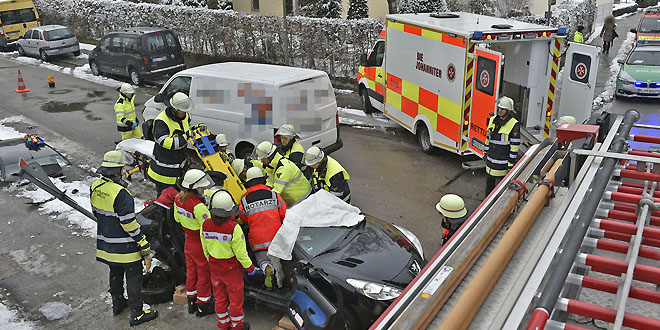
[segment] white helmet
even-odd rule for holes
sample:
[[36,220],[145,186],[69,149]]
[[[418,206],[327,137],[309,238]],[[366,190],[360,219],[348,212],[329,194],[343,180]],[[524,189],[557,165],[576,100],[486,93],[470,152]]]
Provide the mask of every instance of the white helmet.
[[237,158],[232,161],[231,166],[234,171],[237,175],[241,175],[239,174],[242,173],[245,167],[245,160],[243,159]]
[[287,137],[291,139],[295,138],[299,138],[299,137],[296,133],[293,125],[291,124],[283,124],[278,130],[276,134],[276,135],[281,136]]
[[224,147],[229,145],[227,138],[225,134],[217,134],[216,136],[216,140],[218,144],[220,147]]
[[219,189],[212,193],[208,207],[211,213],[216,216],[221,217],[228,217],[235,213],[238,208],[229,192],[223,189]]
[[322,161],[325,156],[324,152],[319,148],[315,146],[313,146],[306,151],[304,155],[304,161],[307,166],[311,166],[321,161]]
[[123,94],[134,94],[135,92],[135,90],[133,86],[127,83],[123,83],[120,87],[119,91]]
[[259,143],[255,149],[254,150],[253,155],[257,160],[261,160],[268,157],[272,156],[276,151],[277,147],[270,142],[268,141],[264,141],[260,143]]
[[189,112],[194,109],[194,105],[192,101],[187,95],[181,92],[177,92],[171,97],[170,102],[171,106],[175,109],[179,111],[185,112]]
[[562,116],[559,118],[559,122],[562,123],[575,124],[577,123],[576,118],[572,116],[566,115],[567,116]]
[[132,164],[134,161],[133,157],[129,153],[122,150],[113,150],[105,153],[103,159],[101,166],[110,168],[115,167],[122,167],[126,165]]
[[504,96],[500,98],[500,99],[497,106],[499,108],[508,109],[506,110],[513,111],[514,109],[514,103],[512,99],[506,96]]
[[181,183],[181,186],[185,189],[210,188],[213,184],[213,181],[207,174],[202,171],[198,169],[189,169],[185,174]]
[[445,194],[441,199],[436,205],[436,210],[446,217],[455,219],[465,216],[467,212],[464,201],[460,196],[453,194]]
[[262,178],[264,177],[263,174],[262,170],[258,167],[252,167],[248,169],[246,173],[246,181],[249,181],[253,179]]

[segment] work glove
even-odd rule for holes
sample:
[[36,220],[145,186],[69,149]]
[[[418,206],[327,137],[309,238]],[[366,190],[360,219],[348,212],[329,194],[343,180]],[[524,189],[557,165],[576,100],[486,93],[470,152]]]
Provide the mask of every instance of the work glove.
[[151,271],[152,258],[148,257],[145,257],[144,260],[145,268],[147,273]]
[[134,129],[138,127],[138,123],[137,122],[133,122],[132,125],[131,129]]
[[263,272],[259,269],[255,267],[254,268],[252,271],[253,272],[248,272],[247,276],[253,276],[259,272],[261,272],[263,275]]

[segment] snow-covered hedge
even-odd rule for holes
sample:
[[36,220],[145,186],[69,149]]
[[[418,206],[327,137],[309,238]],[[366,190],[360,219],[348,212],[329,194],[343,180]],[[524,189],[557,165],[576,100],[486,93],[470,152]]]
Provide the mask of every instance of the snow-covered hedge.
[[[143,3],[135,3],[118,0],[34,0],[44,24],[62,24],[71,28],[76,35],[91,39],[98,39],[108,32],[119,29],[137,26],[155,26],[171,28],[178,34],[184,51],[196,54],[211,55],[221,59],[282,64],[284,60],[282,17],[252,15],[230,11]],[[370,49],[384,25],[384,19],[345,20],[341,19],[320,19],[301,17],[288,17],[290,48],[290,65],[321,70],[340,80],[356,78],[360,55]]]
[[[596,11],[596,0],[568,0],[561,3],[553,10],[550,25],[557,27],[562,26],[567,27],[568,32],[566,40],[572,40],[573,35],[577,29],[578,24],[585,26],[585,31],[584,40],[588,39],[588,33],[591,29],[595,19]],[[535,16],[531,16],[513,17],[513,19],[539,24],[546,25],[547,21],[545,17],[541,15],[537,15]]]

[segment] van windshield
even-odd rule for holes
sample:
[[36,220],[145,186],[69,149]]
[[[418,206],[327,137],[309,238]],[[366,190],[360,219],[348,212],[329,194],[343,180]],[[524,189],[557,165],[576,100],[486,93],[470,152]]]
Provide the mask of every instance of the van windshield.
[[52,41],[66,39],[74,37],[74,36],[68,28],[59,28],[61,29],[57,29],[45,32],[47,40]]
[[36,16],[34,12],[30,7],[25,9],[13,10],[7,11],[0,13],[1,24],[6,26],[7,25],[17,24],[31,22],[36,21]]

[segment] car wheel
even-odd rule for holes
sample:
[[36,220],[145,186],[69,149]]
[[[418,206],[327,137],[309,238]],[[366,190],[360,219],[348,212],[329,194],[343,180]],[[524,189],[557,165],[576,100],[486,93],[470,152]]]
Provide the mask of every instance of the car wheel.
[[102,73],[98,67],[98,66],[94,61],[90,61],[89,65],[90,65],[91,72],[96,76],[101,76],[102,74]]
[[26,56],[26,53],[22,46],[18,45],[17,48],[17,50],[20,56]]
[[132,84],[138,86],[142,85],[143,84],[143,80],[140,76],[135,68],[131,67],[130,69],[129,67],[129,76]]
[[362,87],[360,96],[361,95],[363,111],[366,113],[372,113],[374,110],[375,109],[371,106],[368,94],[368,90],[365,88],[363,88]]
[[172,300],[175,287],[175,280],[173,276],[159,267],[154,267],[153,271],[144,276],[143,280],[142,297],[145,303],[150,304],[155,304],[167,302]]
[[45,62],[46,61],[48,61],[49,57],[44,50],[40,50],[39,52],[41,60]]
[[357,330],[361,329],[361,325],[358,318],[356,317],[356,313],[354,312],[350,309],[346,308],[343,312],[343,320],[342,322],[343,326],[339,328],[346,330]]
[[252,154],[253,150],[254,150],[254,146],[248,143],[240,146],[237,146],[236,151],[236,157],[241,159],[245,159]]
[[79,49],[78,51],[74,51],[73,54],[73,56],[77,56],[76,57],[81,55],[81,51]]
[[435,154],[436,149],[435,148],[432,144],[429,131],[428,130],[425,124],[420,124],[417,130],[417,134],[418,142],[423,152],[430,155]]

